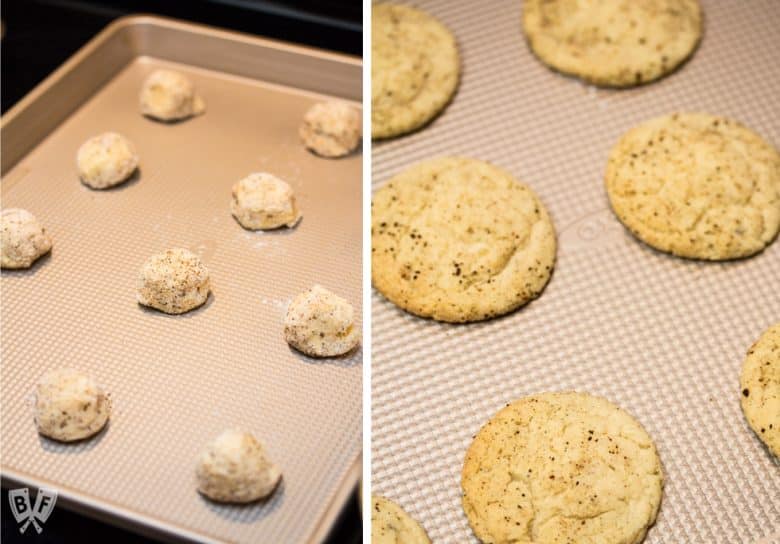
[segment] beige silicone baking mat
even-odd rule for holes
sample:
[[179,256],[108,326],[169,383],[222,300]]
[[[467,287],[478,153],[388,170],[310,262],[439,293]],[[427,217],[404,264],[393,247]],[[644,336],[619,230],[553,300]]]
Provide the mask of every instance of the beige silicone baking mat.
[[[14,484],[42,484],[59,489],[62,503],[157,536],[236,542],[308,542],[321,539],[356,483],[361,449],[362,350],[342,358],[315,360],[290,349],[282,337],[283,318],[289,299],[318,282],[351,300],[361,323],[361,152],[337,161],[317,158],[300,145],[297,130],[305,109],[328,94],[343,99],[360,98],[361,64],[352,59],[154,18],[137,18],[121,22],[104,33],[42,90],[21,106],[59,112],[62,100],[78,100],[68,89],[49,93],[71,77],[70,89],[97,84],[97,88],[3,175],[2,206],[28,208],[52,234],[55,249],[28,271],[2,273],[2,472]],[[256,434],[283,471],[283,481],[269,501],[245,506],[216,505],[195,492],[194,463],[201,449],[224,429],[238,426]],[[92,440],[65,446],[37,436],[27,399],[42,371],[63,366],[77,367],[94,375],[110,393],[115,407],[108,428]],[[139,269],[148,256],[179,245],[198,253],[212,274],[213,294],[204,307],[180,316],[169,316],[137,305],[134,288]],[[254,170],[271,172],[292,184],[304,217],[296,228],[263,233],[243,230],[229,213],[231,184]],[[92,191],[79,182],[75,168],[75,152],[84,139],[106,130],[119,131],[135,143],[140,157],[140,174],[114,190]],[[192,79],[208,106],[204,115],[176,124],[156,123],[138,114],[137,97],[144,76],[161,67],[177,69]],[[14,125],[27,111],[15,111],[3,127],[3,148],[16,144],[48,119],[31,117],[22,128]],[[245,76],[215,67],[233,60]],[[156,52],[186,61],[174,63],[155,56]],[[127,49],[127,63],[115,65],[122,49]],[[107,74],[105,83],[88,79]]]
[[373,145],[373,184],[377,188],[406,166],[437,155],[461,155],[487,160],[506,169],[535,189],[552,214],[560,242],[554,276],[541,298],[509,316],[482,323],[457,326],[419,319],[400,310],[373,292],[372,433],[372,490],[395,500],[422,523],[434,542],[475,542],[460,505],[460,470],[471,436],[506,402],[540,391],[575,389],[605,396],[635,415],[657,442],[667,479],[659,519],[646,538],[647,543],[751,543],[780,531],[780,465],[746,425],[740,409],[738,377],[745,352],[764,329],[780,319],[780,241],[752,259],[719,264],[684,261],[655,251],[631,238],[609,210],[602,179],[608,151],[625,130],[648,118],[676,110],[702,110],[740,119],[776,146],[780,145],[780,2],[773,0],[703,0],[705,31],[699,51],[677,72],[659,82],[631,90],[600,90],[548,70],[529,51],[520,28],[521,3],[516,0],[477,2],[447,0],[413,1],[453,29],[462,57],[462,81],[453,102],[431,125],[412,135]]

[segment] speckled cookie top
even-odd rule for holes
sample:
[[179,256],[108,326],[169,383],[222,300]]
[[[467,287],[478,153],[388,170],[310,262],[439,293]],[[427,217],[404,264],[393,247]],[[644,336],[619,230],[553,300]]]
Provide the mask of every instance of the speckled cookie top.
[[394,177],[374,195],[372,207],[372,278],[375,287],[392,302],[415,314],[443,321],[458,322],[482,320],[511,311],[539,295],[549,279],[555,260],[556,243],[553,225],[544,206],[528,187],[518,182],[508,173],[486,162],[463,158],[437,158],[417,164]]
[[780,228],[780,155],[775,148],[749,129],[735,121],[703,113],[679,113],[650,120],[628,131],[611,151],[605,175],[607,192],[613,209],[622,223],[638,237],[653,247],[682,257],[711,260],[721,260],[750,256],[760,251],[774,240]]
[[372,7],[372,138],[385,138],[409,132],[427,123],[445,106],[455,91],[459,79],[460,62],[455,38],[445,26],[430,15],[422,11],[408,6],[383,3]]
[[652,81],[672,71],[692,53],[701,37],[701,12],[698,0],[529,0],[523,3],[523,28],[532,50],[543,62],[560,71],[599,85],[625,87]]
[[430,544],[430,540],[422,526],[397,504],[383,497],[372,495],[371,524],[371,544]]
[[604,544],[637,544],[643,540],[659,509],[662,494],[663,476],[659,457],[650,436],[633,417],[605,399],[581,393],[565,392],[538,394],[515,401],[497,413],[478,433],[467,451],[462,473],[463,507],[474,533],[483,542],[493,544],[588,542]]
[[742,410],[748,422],[759,438],[765,443],[775,456],[780,457],[780,323],[777,323],[764,332],[759,339],[750,348],[744,361],[740,378]]

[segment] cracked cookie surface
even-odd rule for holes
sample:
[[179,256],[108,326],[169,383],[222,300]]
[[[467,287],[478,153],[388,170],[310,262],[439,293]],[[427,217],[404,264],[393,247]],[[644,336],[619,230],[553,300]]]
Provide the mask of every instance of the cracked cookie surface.
[[774,240],[780,228],[780,156],[775,148],[751,130],[732,120],[701,113],[679,113],[650,120],[628,131],[612,149],[606,170],[605,181],[612,208],[620,220],[633,234],[652,247],[682,257],[707,260],[725,260],[749,256],[759,252]]
[[371,517],[372,522],[371,531],[371,544],[430,544],[430,540],[421,525],[404,511],[400,506],[389,500],[379,496],[373,495]]
[[663,476],[659,457],[650,436],[632,416],[603,398],[575,392],[541,393],[523,398],[508,405],[496,414],[476,435],[466,454],[462,475],[462,505],[475,535],[484,543],[568,543],[572,542],[637,544],[642,541],[656,517],[662,496]]
[[765,443],[775,456],[780,457],[780,323],[777,323],[764,332],[757,342],[750,348],[744,361],[740,378],[742,410],[750,426],[761,440]]
[[657,79],[672,71],[693,52],[701,36],[701,11],[698,0],[531,0],[524,2],[523,28],[531,49],[544,63],[561,72],[579,77],[595,85],[622,87],[637,85]]
[[408,6],[382,3],[372,7],[372,138],[385,138],[407,133],[425,124],[446,106],[456,89],[459,75],[459,57],[456,42],[451,32],[441,23],[426,13]]
[[508,173],[486,162],[463,158],[437,158],[417,164],[393,178],[375,194],[372,205],[372,278],[374,286],[393,303],[414,314],[449,322],[477,321],[508,313],[538,296],[548,281],[555,261],[556,243],[554,228],[545,207],[528,187],[518,182]]

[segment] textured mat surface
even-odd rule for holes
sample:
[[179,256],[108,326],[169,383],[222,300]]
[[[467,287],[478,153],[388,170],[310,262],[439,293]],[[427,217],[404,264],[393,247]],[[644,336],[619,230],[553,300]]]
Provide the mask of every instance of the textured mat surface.
[[780,527],[780,465],[748,428],[740,410],[738,377],[745,352],[763,330],[780,318],[780,242],[750,260],[718,264],[684,261],[653,250],[633,239],[610,212],[602,180],[608,152],[624,131],[647,118],[677,110],[707,111],[741,120],[776,146],[780,145],[780,62],[780,3],[772,1],[703,1],[705,33],[698,51],[681,69],[659,82],[630,90],[600,90],[550,71],[533,56],[521,35],[520,2],[512,0],[478,3],[445,0],[415,1],[454,30],[462,56],[463,78],[453,102],[431,125],[409,136],[374,144],[373,181],[375,189],[408,165],[437,155],[461,155],[486,160],[506,169],[534,189],[551,212],[559,238],[558,262],[552,279],[541,298],[513,314],[483,323],[455,326],[419,319],[396,308],[377,292],[373,293],[372,432],[372,490],[395,500],[423,524],[434,542],[475,542],[460,504],[460,473],[465,452],[475,432],[507,402],[538,391],[575,389],[605,396],[635,415],[657,442],[666,475],[666,487],[658,521],[648,534],[647,543],[780,541]]
[[[362,450],[361,349],[344,358],[316,361],[291,350],[284,341],[281,324],[289,299],[318,282],[350,300],[361,318],[361,154],[341,160],[320,159],[307,152],[298,141],[297,128],[304,112],[318,96],[185,66],[174,66],[191,77],[207,102],[206,114],[178,124],[157,124],[137,114],[137,93],[146,74],[169,63],[142,57],[131,63],[3,178],[3,207],[24,207],[36,215],[54,238],[54,251],[28,271],[2,273],[2,467],[79,495],[102,507],[117,509],[131,518],[141,516],[205,538],[247,542],[295,542],[307,540]],[[254,432],[283,470],[283,483],[269,501],[244,507],[215,505],[195,492],[194,462],[202,448],[226,428],[238,426]],[[92,373],[113,397],[114,411],[107,430],[92,440],[64,446],[37,436],[27,401],[41,372],[59,366],[72,366]],[[135,300],[136,277],[147,257],[176,245],[198,252],[211,273],[213,290],[206,306],[181,316],[170,316],[140,307]],[[229,214],[231,184],[253,171],[269,171],[291,183],[304,216],[297,228],[263,233],[246,231]],[[76,148],[89,137],[106,130],[120,131],[136,144],[141,162],[139,177],[112,190],[92,192],[78,181],[75,166]]]

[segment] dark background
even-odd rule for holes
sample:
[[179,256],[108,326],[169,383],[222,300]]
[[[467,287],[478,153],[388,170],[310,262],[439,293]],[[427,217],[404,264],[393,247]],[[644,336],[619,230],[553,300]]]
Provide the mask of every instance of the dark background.
[[[103,28],[116,18],[133,13],[151,13],[341,52],[358,56],[362,55],[362,0],[169,0],[3,0],[0,4],[4,30],[0,68],[2,113],[6,111]],[[30,526],[22,536],[9,508],[7,490],[3,481],[2,497],[2,529],[0,539],[5,544],[26,543],[62,544],[73,541],[124,543],[153,541],[56,506],[40,535]],[[352,496],[328,540],[328,544],[350,544],[361,542],[361,520],[356,496]]]
[[2,61],[0,65],[2,81],[2,109],[3,113],[115,18],[134,13],[152,13],[262,36],[346,53],[358,56],[362,55],[362,0],[74,0],[4,0],[0,3],[5,30],[2,42]]

